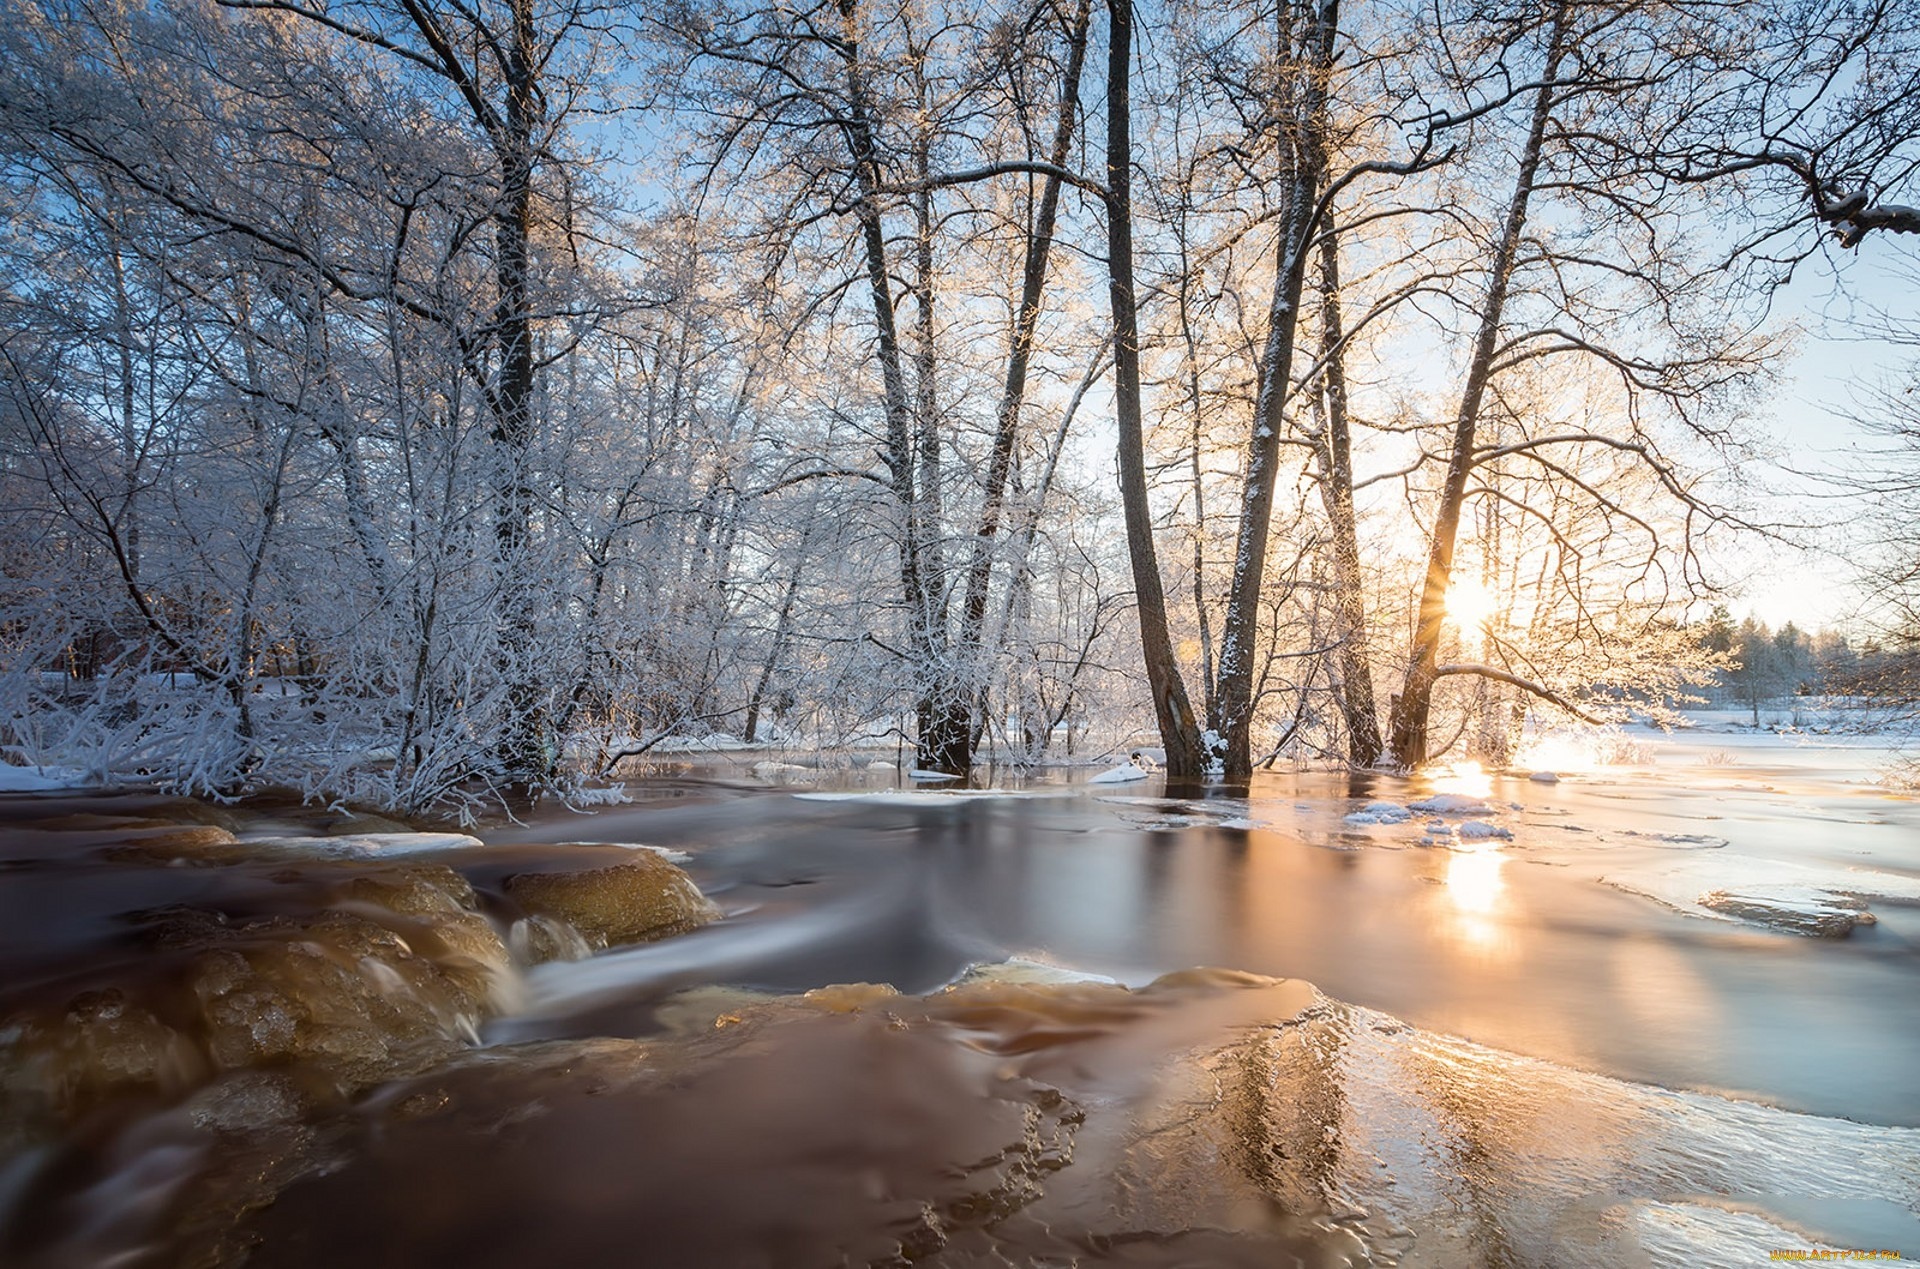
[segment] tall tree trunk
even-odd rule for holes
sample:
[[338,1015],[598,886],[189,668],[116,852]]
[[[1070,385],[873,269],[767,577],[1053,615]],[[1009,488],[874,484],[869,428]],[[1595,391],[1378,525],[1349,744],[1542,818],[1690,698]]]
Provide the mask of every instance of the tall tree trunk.
[[1179,231],[1180,250],[1180,270],[1177,294],[1177,307],[1186,360],[1186,385],[1191,418],[1189,468],[1194,509],[1192,594],[1200,645],[1200,670],[1206,725],[1217,732],[1220,724],[1211,622],[1207,596],[1206,543],[1208,529],[1203,461],[1204,420],[1199,358],[1199,339],[1194,324],[1191,300],[1193,274],[1183,208]]
[[1109,292],[1113,323],[1114,373],[1121,491],[1141,634],[1142,650],[1170,777],[1193,778],[1204,773],[1206,757],[1171,642],[1163,587],[1157,560],[1146,481],[1133,262],[1130,187],[1132,155],[1130,123],[1131,0],[1108,0],[1111,25],[1107,83],[1108,101],[1107,153]]
[[1545,133],[1551,116],[1557,77],[1565,53],[1572,7],[1562,0],[1554,11],[1540,86],[1535,92],[1529,128],[1501,233],[1491,265],[1489,283],[1455,423],[1440,504],[1436,512],[1427,568],[1418,610],[1414,644],[1403,687],[1394,704],[1391,720],[1392,761],[1404,768],[1415,767],[1428,759],[1428,726],[1457,535],[1469,475],[1472,469],[1480,409],[1491,371],[1516,258],[1527,219],[1528,206],[1542,160]]
[[1320,491],[1332,535],[1333,604],[1340,684],[1340,702],[1346,724],[1349,761],[1358,768],[1373,765],[1382,752],[1367,643],[1366,615],[1355,513],[1347,389],[1344,373],[1344,332],[1341,306],[1338,238],[1330,216],[1320,245],[1322,390],[1313,401],[1322,418],[1316,445]]
[[[1276,255],[1276,273],[1245,470],[1241,513],[1228,604],[1222,634],[1217,688],[1226,745],[1225,770],[1229,779],[1245,779],[1251,775],[1251,733],[1254,703],[1254,670],[1270,522],[1301,294],[1325,167],[1325,120],[1338,17],[1338,0],[1323,0],[1299,43],[1308,62],[1291,111],[1290,135],[1284,140],[1292,149],[1286,192],[1286,213]],[[1284,57],[1292,51],[1290,5],[1282,4],[1281,52]]]
[[[997,412],[981,512],[972,546],[963,601],[958,663],[962,684],[978,714],[987,655],[983,642],[995,556],[994,548],[1004,512],[1005,494],[1017,444],[1019,424],[1063,183],[1056,172],[1044,179],[1025,250],[1021,292],[1009,343],[1007,368]],[[1055,169],[1064,168],[1071,155],[1090,20],[1090,0],[1078,0],[1069,36],[1067,67],[1062,85],[1056,130],[1046,159]],[[981,719],[970,720],[966,757],[970,762]]]
[[495,316],[499,362],[493,393],[496,555],[504,611],[499,654],[505,683],[508,715],[500,755],[509,783],[527,788],[550,775],[554,759],[534,649],[537,607],[547,600],[534,594],[529,559],[533,495],[529,467],[533,436],[534,356],[530,290],[534,132],[539,112],[537,56],[532,0],[511,0],[512,27],[506,60],[506,108],[503,126],[495,141],[502,174],[501,202],[495,214],[498,291]]
[[879,197],[881,174],[871,119],[868,85],[860,64],[858,0],[836,0],[842,26],[840,45],[847,75],[848,115],[843,131],[849,147],[859,197],[856,207],[876,336],[876,352],[881,365],[889,484],[904,518],[899,539],[902,596],[908,611],[908,648],[919,689],[915,718],[925,738],[931,714],[926,683],[944,655],[944,630],[935,626],[938,579],[929,577],[925,546],[929,531],[916,480],[916,466],[923,454],[916,444],[914,410],[903,365]]
[[[921,539],[919,548],[926,609],[917,717],[916,766],[925,769],[964,775],[971,768],[973,747],[972,692],[966,680],[964,654],[956,655],[949,632],[949,602],[941,531],[943,492],[935,302],[937,286],[934,240],[936,224],[930,162],[931,141],[926,83],[923,70],[916,78],[919,123],[911,152],[912,175],[921,187],[913,197],[916,319],[914,330],[915,401],[914,438]],[[924,69],[924,52],[917,61]]]

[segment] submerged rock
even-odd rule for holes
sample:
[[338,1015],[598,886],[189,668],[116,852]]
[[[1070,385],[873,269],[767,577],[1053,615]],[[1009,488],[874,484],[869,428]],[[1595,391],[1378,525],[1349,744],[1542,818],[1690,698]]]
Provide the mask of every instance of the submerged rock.
[[720,913],[685,872],[653,851],[639,851],[617,865],[580,870],[511,873],[502,879],[502,889],[531,915],[563,920],[594,948],[649,941],[694,929],[716,918]]
[[513,973],[506,949],[463,877],[442,866],[308,861],[296,868],[241,873],[226,910],[180,904],[128,915],[133,955],[97,966],[86,989],[61,988],[57,979],[4,1002],[6,1025],[0,1032],[0,1120],[33,1138],[113,1098],[131,1093],[178,1095],[223,1072],[255,1068],[289,1069],[317,1089],[343,1093],[433,1064],[471,1044],[479,1022],[496,1011]]

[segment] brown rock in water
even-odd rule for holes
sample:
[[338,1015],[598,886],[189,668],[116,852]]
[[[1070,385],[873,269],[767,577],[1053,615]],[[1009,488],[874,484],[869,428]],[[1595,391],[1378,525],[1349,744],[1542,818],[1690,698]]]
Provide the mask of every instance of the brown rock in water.
[[505,892],[531,914],[565,920],[596,948],[653,940],[697,928],[718,917],[718,911],[686,873],[652,851],[635,851],[629,862],[588,870],[520,873],[503,878]]
[[463,877],[443,865],[313,861],[271,874],[269,896],[285,888],[285,903],[303,903],[304,910],[234,914],[183,905],[133,915],[141,954],[110,964],[88,991],[21,1001],[4,1011],[6,1026],[0,1030],[0,1124],[33,1139],[116,1096],[145,1091],[175,1096],[225,1072],[262,1068],[286,1070],[323,1095],[332,1095],[423,1069],[469,1046],[512,971],[505,946],[492,925],[475,908],[475,894]]

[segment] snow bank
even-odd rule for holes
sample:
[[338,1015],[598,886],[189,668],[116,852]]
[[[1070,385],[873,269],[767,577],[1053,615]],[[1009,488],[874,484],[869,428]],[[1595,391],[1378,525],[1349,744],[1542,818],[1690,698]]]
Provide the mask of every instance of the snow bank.
[[85,772],[70,768],[37,766],[26,767],[0,763],[0,792],[36,792],[72,789],[86,787],[94,782]]

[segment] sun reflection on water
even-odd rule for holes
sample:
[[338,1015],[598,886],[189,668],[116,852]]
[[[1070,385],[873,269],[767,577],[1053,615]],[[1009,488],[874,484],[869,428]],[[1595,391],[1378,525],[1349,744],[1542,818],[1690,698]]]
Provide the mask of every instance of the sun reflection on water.
[[1477,760],[1464,760],[1433,771],[1432,780],[1435,793],[1450,794],[1484,799],[1492,792],[1492,777]]
[[1447,866],[1445,881],[1447,894],[1454,908],[1462,914],[1490,915],[1497,909],[1505,888],[1501,872],[1505,859],[1498,849],[1489,849],[1474,851],[1458,851],[1451,854]]
[[1459,940],[1480,952],[1490,953],[1504,950],[1510,942],[1510,933],[1498,915],[1503,905],[1506,887],[1502,874],[1505,857],[1496,847],[1458,850],[1449,855],[1444,878],[1445,893],[1451,907],[1455,933]]

